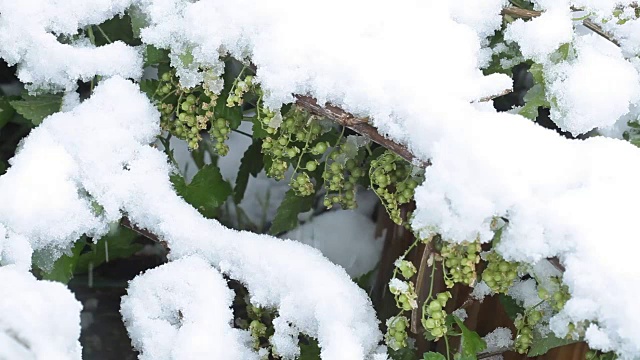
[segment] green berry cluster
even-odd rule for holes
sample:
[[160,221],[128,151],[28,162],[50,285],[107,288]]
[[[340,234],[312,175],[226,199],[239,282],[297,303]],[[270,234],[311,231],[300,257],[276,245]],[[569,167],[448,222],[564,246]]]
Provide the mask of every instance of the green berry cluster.
[[410,261],[401,258],[397,260],[396,260],[394,264],[395,266],[401,273],[404,278],[409,279],[418,272],[414,264]]
[[[161,114],[161,127],[177,137],[186,141],[191,149],[197,149],[202,138],[200,132],[208,127],[212,122],[212,134],[218,141],[216,148],[221,155],[227,154],[228,148],[223,143],[231,132],[225,120],[215,119],[214,112],[218,95],[200,85],[191,89],[181,88],[173,70],[162,74],[159,80],[159,84],[155,94]],[[220,126],[225,123],[226,127]]]
[[387,346],[394,350],[399,350],[399,349],[407,347],[408,343],[407,344],[408,335],[406,330],[410,321],[404,316],[397,316],[390,318],[386,321],[387,331],[385,334],[385,342]]
[[603,352],[596,350],[590,349],[586,352],[585,356],[585,360],[616,360],[617,356],[613,352],[609,352],[603,353]]
[[400,205],[408,203],[413,199],[414,191],[418,184],[419,177],[412,176],[412,165],[391,151],[387,150],[371,162],[369,173],[371,183],[371,187],[378,196],[385,207],[392,221],[400,225],[403,221],[400,214]]
[[210,132],[212,136],[216,141],[214,149],[219,155],[223,156],[227,155],[229,151],[229,147],[226,143],[226,139],[228,141],[231,130],[229,121],[223,118],[217,118],[213,123]]
[[494,293],[506,293],[513,284],[513,282],[518,276],[517,271],[520,263],[507,261],[495,251],[492,251],[487,254],[485,261],[486,260],[488,264],[482,275],[482,279]]
[[344,142],[334,148],[325,163],[325,168],[323,174],[324,184],[326,191],[324,201],[324,205],[329,208],[336,204],[340,204],[343,209],[353,209],[357,207],[356,199],[357,185],[359,181],[365,174],[361,167],[364,157],[364,151],[358,149],[354,154],[347,151],[347,143]]
[[521,354],[526,354],[532,343],[533,339],[533,327],[540,322],[543,316],[542,310],[531,310],[523,314],[518,314],[514,322],[517,332],[514,345],[517,352]]
[[410,281],[405,282],[400,280],[394,277],[389,284],[390,292],[394,295],[397,307],[404,311],[409,311],[418,307],[417,299],[417,295],[414,288],[414,284]]
[[423,304],[423,316],[421,322],[423,326],[431,335],[437,339],[447,333],[448,329],[445,323],[445,319],[447,315],[445,308],[448,300],[452,297],[451,293],[447,291],[436,294],[436,298]]
[[[277,180],[284,179],[286,170],[292,163],[297,162],[296,171],[301,170],[314,171],[319,163],[310,157],[302,170],[302,159],[305,154],[325,153],[328,144],[319,142],[311,146],[323,132],[322,126],[304,111],[294,108],[286,114],[285,118],[280,121],[273,121],[282,116],[279,112],[275,114],[268,109],[259,110],[259,112],[269,115],[261,117],[262,125],[269,135],[264,138],[262,145],[262,153],[268,156],[271,160],[271,164],[267,169],[267,175]],[[292,179],[290,185],[298,195],[305,196],[313,193],[313,185],[308,174],[298,174],[298,176]]]
[[253,84],[253,76],[249,75],[242,80],[236,78],[227,99],[227,107],[239,106],[243,104],[243,98],[244,94],[248,92],[251,88]]
[[273,316],[272,312],[253,305],[249,302],[247,302],[246,310],[248,319],[250,322],[247,328],[246,322],[243,328],[247,329],[250,333],[252,341],[252,346],[256,351],[268,343],[269,336],[273,335],[273,327],[266,325],[271,323]]
[[557,289],[552,295],[547,289],[542,287],[538,286],[538,295],[540,299],[548,301],[551,306],[555,311],[559,311],[563,309],[566,303],[570,298],[568,286],[562,283],[561,279],[557,277],[551,278],[553,287]]
[[476,270],[476,265],[480,260],[479,252],[481,251],[481,246],[478,241],[470,242],[465,242],[460,244],[448,243],[444,243],[440,253],[443,259],[446,270],[444,278],[445,283],[448,288],[452,287],[457,283],[462,283],[471,286],[475,283],[477,277]]

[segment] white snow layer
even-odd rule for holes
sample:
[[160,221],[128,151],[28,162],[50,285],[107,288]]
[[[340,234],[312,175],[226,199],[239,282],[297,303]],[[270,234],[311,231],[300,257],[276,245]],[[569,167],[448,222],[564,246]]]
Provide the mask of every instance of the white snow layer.
[[10,265],[0,267],[0,279],[4,290],[0,299],[0,359],[43,360],[47,359],[60,360],[81,359],[81,347],[78,340],[80,335],[80,313],[82,306],[74,297],[72,293],[62,284],[49,281],[39,281],[32,275],[22,269]]
[[123,297],[121,311],[135,348],[140,352],[140,360],[219,359],[237,359],[258,360],[257,354],[248,348],[250,337],[247,332],[230,327],[234,316],[230,308],[234,294],[227,286],[223,276],[203,259],[195,256],[190,256],[177,260],[148,271],[130,282],[127,295]]
[[[395,1],[333,0],[318,2],[286,0],[261,1],[179,0],[61,1],[45,0],[22,2],[0,0],[0,56],[20,66],[20,79],[35,84],[68,87],[78,78],[86,79],[94,74],[132,76],[141,72],[139,59],[119,43],[97,49],[54,44],[50,32],[71,33],[80,26],[101,21],[135,3],[150,23],[142,32],[143,42],[172,49],[175,62],[183,51],[191,51],[195,62],[186,68],[177,62],[184,85],[200,81],[196,66],[220,69],[219,53],[252,59],[269,106],[276,107],[293,100],[292,93],[308,94],[361,116],[369,116],[381,132],[404,144],[420,159],[431,159],[424,184],[417,188],[413,226],[425,235],[438,231],[449,241],[491,240],[490,221],[496,215],[510,219],[498,250],[508,259],[530,262],[557,255],[566,268],[564,279],[573,297],[554,323],[561,328],[565,319],[593,321],[585,337],[594,347],[614,348],[624,360],[640,356],[640,312],[634,307],[640,288],[631,285],[640,277],[635,261],[640,245],[636,240],[634,205],[640,203],[640,192],[633,191],[640,181],[640,151],[629,143],[607,138],[593,138],[583,141],[570,141],[517,115],[495,112],[491,107],[471,103],[509,88],[512,80],[502,75],[483,76],[478,66],[484,36],[499,25],[500,1],[471,2],[477,11],[472,15],[453,2],[406,0]],[[5,176],[0,179],[0,220],[10,236],[33,248],[65,248],[82,232],[99,234],[125,210],[134,222],[168,240],[175,259],[196,253],[228,275],[247,284],[256,304],[279,308],[281,317],[297,329],[320,338],[323,359],[356,359],[372,353],[380,337],[368,298],[349,283],[346,274],[303,245],[227,229],[204,219],[172,193],[167,176],[169,169],[162,154],[144,144],[152,141],[158,127],[157,114],[131,84],[114,78],[99,86],[94,97],[68,113],[54,115],[32,133]],[[555,120],[573,133],[612,125],[638,102],[638,73],[621,54],[585,37],[575,40],[576,57],[555,63],[549,53],[559,43],[554,36],[532,36],[532,31],[513,28],[514,40],[543,62],[548,83],[560,107]],[[538,8],[556,13],[519,26],[554,27],[544,34],[561,34],[565,40],[570,5],[603,13],[631,1],[595,0],[539,0]],[[91,212],[90,200],[77,191],[80,187],[106,209],[100,217]],[[399,57],[418,67],[410,72],[399,69]],[[595,76],[596,88],[587,87],[581,76]]]
[[[369,359],[378,349],[378,343],[382,338],[371,302],[363,291],[352,282],[344,270],[332,264],[316,250],[296,242],[280,240],[272,237],[227,229],[215,221],[205,219],[174,192],[169,179],[170,167],[163,153],[149,145],[159,129],[157,110],[133,83],[116,77],[103,81],[95,90],[94,95],[71,111],[52,115],[30,134],[13,162],[18,164],[10,168],[2,180],[3,189],[12,187],[24,192],[39,191],[40,183],[23,182],[39,166],[33,165],[39,159],[48,159],[53,163],[60,163],[61,170],[41,176],[65,191],[49,189],[52,194],[42,206],[48,206],[49,211],[3,212],[2,222],[9,231],[22,231],[33,247],[44,246],[44,239],[52,239],[46,245],[70,243],[82,232],[100,233],[126,213],[133,223],[152,231],[168,243],[173,260],[197,253],[221,271],[245,284],[250,292],[252,304],[277,309],[280,321],[290,324],[295,330],[318,338],[324,359]],[[139,329],[149,329],[145,320],[150,315],[130,313],[130,305],[123,309],[126,318],[131,318],[130,330],[135,343],[150,354],[148,343],[155,344],[163,334],[149,334]],[[212,290],[189,290],[188,284],[184,284],[185,304],[171,303],[172,299],[154,300],[153,296],[141,301],[157,301],[159,308],[197,305],[202,296],[209,296]],[[77,196],[80,191],[84,191],[105,208],[101,215],[93,215],[88,201]],[[175,266],[179,279],[185,283],[190,276],[183,275],[191,263],[185,262]],[[163,268],[144,276],[155,287],[154,279],[170,271]],[[228,337],[216,337],[210,349],[229,346]],[[219,316],[218,322],[224,322],[228,314],[217,307],[211,316]],[[201,265],[193,265],[195,271],[207,273],[193,278],[214,277],[210,271],[200,270]],[[227,359],[245,359],[243,352],[229,352]],[[181,335],[195,330],[183,326],[175,340],[182,344]],[[15,202],[3,202],[2,210],[22,206]],[[144,286],[134,282],[132,290],[135,298]],[[220,293],[219,306],[228,306],[226,293]],[[31,262],[29,256],[18,260],[23,264]],[[136,327],[132,321],[138,319],[143,322]],[[176,279],[167,278],[169,284],[176,283]],[[44,229],[49,229],[49,238],[44,235]],[[275,339],[286,335],[276,332]],[[158,309],[158,317],[167,311]],[[184,352],[200,350],[180,348]],[[61,219],[64,214],[73,221]],[[147,292],[154,294],[153,286]],[[70,217],[71,210],[78,214]]]

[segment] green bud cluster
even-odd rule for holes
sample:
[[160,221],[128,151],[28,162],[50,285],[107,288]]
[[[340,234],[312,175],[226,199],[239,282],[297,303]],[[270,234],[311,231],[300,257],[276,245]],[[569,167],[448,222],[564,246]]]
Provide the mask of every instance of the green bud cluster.
[[217,118],[213,123],[210,132],[212,136],[216,141],[214,149],[219,155],[224,156],[228,153],[230,147],[226,144],[226,140],[228,140],[231,130],[229,121],[223,118]]
[[475,283],[477,278],[476,267],[480,260],[479,252],[481,251],[481,247],[478,241],[472,242],[464,242],[460,244],[448,243],[443,244],[440,254],[443,259],[446,271],[444,279],[446,285],[449,289],[457,283],[462,283],[466,285],[471,286]]
[[494,293],[506,293],[513,284],[514,280],[518,277],[517,271],[520,263],[507,261],[495,251],[492,251],[487,254],[486,259],[488,264],[482,274],[482,279]]
[[538,294],[541,299],[548,301],[551,306],[555,311],[559,311],[563,309],[566,303],[570,298],[569,290],[567,285],[563,284],[560,278],[554,276],[551,280],[557,289],[553,294],[549,294],[547,290],[543,288],[538,288]]
[[421,322],[423,326],[430,334],[432,336],[438,339],[447,333],[448,329],[445,323],[445,319],[447,315],[446,311],[444,310],[448,301],[452,296],[450,292],[444,292],[438,293],[435,298],[430,301],[425,301],[423,305],[423,316]]
[[403,223],[399,206],[412,201],[414,194],[414,190],[418,185],[420,178],[411,175],[412,165],[391,151],[387,150],[377,158],[371,162],[369,173],[371,183],[371,187],[378,196],[385,207],[392,221],[399,225]]
[[410,321],[404,316],[394,316],[396,317],[389,318],[386,322],[387,330],[385,334],[385,342],[387,346],[394,350],[399,350],[399,349],[407,347],[407,338],[408,340],[407,328]]
[[590,349],[586,352],[585,356],[585,360],[616,360],[618,357],[612,352],[608,352],[604,353],[600,351],[591,349]]
[[409,279],[418,272],[414,264],[410,261],[402,259],[399,259],[394,262],[395,267],[399,270],[404,278]]
[[231,90],[227,99],[227,107],[239,106],[243,104],[243,98],[244,94],[250,90],[253,85],[253,76],[249,75],[244,78],[244,80],[241,80],[238,78],[235,80]]
[[[269,135],[264,138],[262,145],[262,153],[268,156],[271,160],[271,164],[267,169],[267,175],[277,180],[284,179],[286,171],[291,164],[298,164],[295,169],[298,174],[290,180],[290,185],[297,195],[306,196],[313,194],[315,190],[309,172],[315,171],[318,165],[318,161],[310,157],[322,149],[321,155],[327,148],[327,143],[318,141],[318,137],[322,134],[323,130],[316,120],[307,113],[295,107],[285,115],[287,116],[280,121],[276,121],[283,116],[279,113],[275,113],[268,109],[258,109],[259,113],[263,113],[261,117],[262,125]],[[302,158],[306,155],[308,160],[302,164]]]
[[418,307],[417,299],[417,295],[414,288],[414,284],[409,281],[404,282],[396,278],[394,278],[390,281],[389,286],[390,292],[394,295],[397,307],[404,311],[409,311]]
[[[229,128],[220,126],[213,115],[218,95],[200,85],[191,89],[181,88],[174,72],[170,71],[162,74],[159,80],[159,84],[154,97],[158,100],[158,104],[161,114],[161,127],[175,136],[186,141],[191,149],[197,149],[202,138],[200,132],[212,124],[212,134],[221,144],[228,138]],[[227,154],[229,147],[217,144],[216,148],[221,155]]]
[[517,332],[514,345],[517,352],[521,354],[526,354],[531,346],[533,339],[533,327],[540,322],[543,316],[542,310],[531,310],[523,314],[518,314],[514,322]]
[[336,204],[340,204],[343,209],[353,209],[357,207],[356,198],[357,186],[358,182],[365,174],[361,167],[364,157],[364,152],[360,149],[353,157],[346,149],[346,144],[342,142],[339,146],[335,147],[328,158],[325,163],[325,169],[323,173],[324,185],[326,189],[326,194],[324,200],[324,205],[329,208]]

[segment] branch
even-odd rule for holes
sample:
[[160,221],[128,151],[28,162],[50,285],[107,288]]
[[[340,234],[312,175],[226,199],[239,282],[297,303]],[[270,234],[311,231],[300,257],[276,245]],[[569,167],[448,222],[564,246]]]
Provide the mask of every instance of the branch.
[[140,228],[132,223],[127,217],[123,217],[120,222],[122,226],[131,230],[148,239],[158,243],[162,245],[168,252],[170,250],[166,241],[162,240],[154,234],[149,231],[145,229]]
[[[513,7],[506,7],[508,8],[503,8],[502,13],[503,16],[510,16],[518,18],[528,19],[538,17],[543,13],[540,11],[530,10]],[[592,31],[609,41],[618,46],[620,46],[619,42],[611,35],[606,32],[598,25],[588,18],[582,21],[583,25]]]
[[411,163],[419,162],[422,167],[426,167],[432,164],[428,161],[424,162],[416,158],[407,147],[385,137],[377,131],[377,129],[368,123],[368,118],[358,118],[338,107],[328,104],[324,106],[319,105],[317,101],[311,97],[302,95],[296,95],[297,100],[296,104],[301,107],[314,114],[325,117],[343,126],[347,127],[392,151]]

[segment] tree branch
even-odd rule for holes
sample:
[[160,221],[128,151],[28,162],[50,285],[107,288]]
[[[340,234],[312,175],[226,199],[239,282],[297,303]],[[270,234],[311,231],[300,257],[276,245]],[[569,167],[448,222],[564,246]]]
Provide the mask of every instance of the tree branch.
[[149,231],[145,229],[140,228],[132,223],[127,217],[123,217],[120,222],[122,226],[131,230],[148,239],[158,243],[162,245],[168,252],[170,250],[166,241],[162,240],[154,234]]
[[[538,17],[543,13],[540,11],[530,10],[513,7],[507,7],[502,10],[502,15],[510,16],[518,18],[528,19]],[[611,35],[604,31],[600,26],[589,19],[582,20],[583,25],[592,31],[609,41],[618,46],[620,46],[619,42]]]

